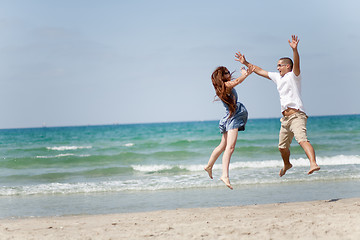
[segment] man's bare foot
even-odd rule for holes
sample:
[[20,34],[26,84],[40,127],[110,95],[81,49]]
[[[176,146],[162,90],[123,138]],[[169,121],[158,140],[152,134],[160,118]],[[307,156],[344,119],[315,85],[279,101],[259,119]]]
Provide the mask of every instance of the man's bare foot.
[[315,166],[311,166],[309,172],[308,170],[308,175],[312,174],[313,172],[321,170],[319,169],[321,168],[317,165],[313,165]]
[[231,187],[230,181],[228,177],[221,177],[220,180],[224,182],[226,186],[230,188],[232,190],[233,190],[232,185]]
[[286,171],[290,169],[291,167],[292,169],[292,164],[288,164],[290,165],[284,165],[284,167],[280,170],[279,175],[281,178],[284,174],[285,176]]
[[212,174],[212,167],[206,166],[204,169],[208,174],[211,179],[213,179]]

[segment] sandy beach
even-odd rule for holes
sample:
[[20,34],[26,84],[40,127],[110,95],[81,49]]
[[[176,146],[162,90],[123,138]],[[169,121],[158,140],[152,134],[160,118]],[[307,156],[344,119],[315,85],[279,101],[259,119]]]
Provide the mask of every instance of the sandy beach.
[[328,239],[360,239],[360,198],[351,198],[349,199],[339,199],[305,202],[279,203],[273,204],[227,207],[186,209],[181,209],[149,212],[101,215],[92,215],[14,219],[0,219],[0,239],[115,239]]

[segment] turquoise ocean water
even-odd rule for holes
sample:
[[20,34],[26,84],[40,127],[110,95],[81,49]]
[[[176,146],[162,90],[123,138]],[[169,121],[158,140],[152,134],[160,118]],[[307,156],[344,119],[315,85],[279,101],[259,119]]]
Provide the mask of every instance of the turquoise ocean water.
[[210,180],[203,168],[206,164],[213,149],[220,141],[221,136],[218,129],[218,121],[141,124],[19,129],[10,129],[0,130],[0,218],[32,216],[44,216],[130,212],[195,207],[206,207],[330,199],[350,197],[360,197],[360,115],[308,117],[308,136],[315,149],[321,170],[311,175],[306,174],[309,168],[309,161],[294,139],[291,150],[291,160],[294,167],[282,178],[277,175],[283,164],[277,148],[279,126],[279,119],[249,119],[245,132],[239,133],[238,141],[230,165],[230,177],[234,190],[230,190],[218,179],[221,174],[221,156],[213,170],[214,180]]

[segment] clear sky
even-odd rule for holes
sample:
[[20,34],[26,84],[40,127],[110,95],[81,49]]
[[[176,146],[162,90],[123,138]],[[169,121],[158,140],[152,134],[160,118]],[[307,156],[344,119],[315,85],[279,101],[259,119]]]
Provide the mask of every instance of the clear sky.
[[[1,0],[0,17],[0,128],[83,125],[101,124],[217,120],[225,113],[221,102],[213,102],[215,92],[211,83],[210,75],[217,66],[226,66],[238,76],[241,65],[234,60],[235,51],[242,51],[249,61],[269,71],[276,71],[276,63],[280,57],[293,55],[287,42],[294,33],[301,39],[298,48],[301,60],[303,102],[308,116],[360,113],[360,70],[358,59],[360,52],[360,2],[353,0],[335,1],[331,0],[273,1],[262,0],[242,1],[184,0],[180,1],[162,0],[103,1],[97,0]],[[280,103],[275,84],[254,74],[237,87],[239,99],[248,109],[250,118],[280,117]]]

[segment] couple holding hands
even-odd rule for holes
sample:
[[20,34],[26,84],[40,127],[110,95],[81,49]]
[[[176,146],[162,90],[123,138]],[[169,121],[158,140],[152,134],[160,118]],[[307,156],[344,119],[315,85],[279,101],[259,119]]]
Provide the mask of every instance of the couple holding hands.
[[244,55],[239,52],[235,54],[236,60],[245,65],[247,70],[243,67],[241,70],[241,76],[235,79],[232,78],[232,75],[226,67],[221,66],[215,69],[211,76],[212,82],[217,96],[223,103],[226,110],[226,115],[219,121],[219,126],[222,137],[220,144],[213,150],[207,165],[204,169],[212,179],[212,168],[219,156],[223,153],[222,162],[222,176],[219,178],[231,189],[233,189],[230,183],[229,176],[229,167],[231,155],[233,154],[238,135],[238,131],[244,131],[248,116],[248,113],[244,105],[238,101],[237,93],[234,87],[241,83],[253,72],[263,77],[273,81],[276,85],[279,93],[282,113],[280,133],[279,134],[279,149],[284,165],[279,174],[281,178],[292,166],[290,162],[290,145],[294,137],[304,150],[310,162],[310,169],[308,175],[321,169],[316,162],[315,152],[312,146],[308,140],[306,130],[307,116],[304,112],[304,107],[301,98],[301,85],[300,62],[299,54],[297,49],[299,41],[298,37],[293,35],[291,40],[287,40],[293,52],[293,59],[286,57],[279,59],[277,65],[278,72],[269,72],[257,66],[250,63],[246,60]]

